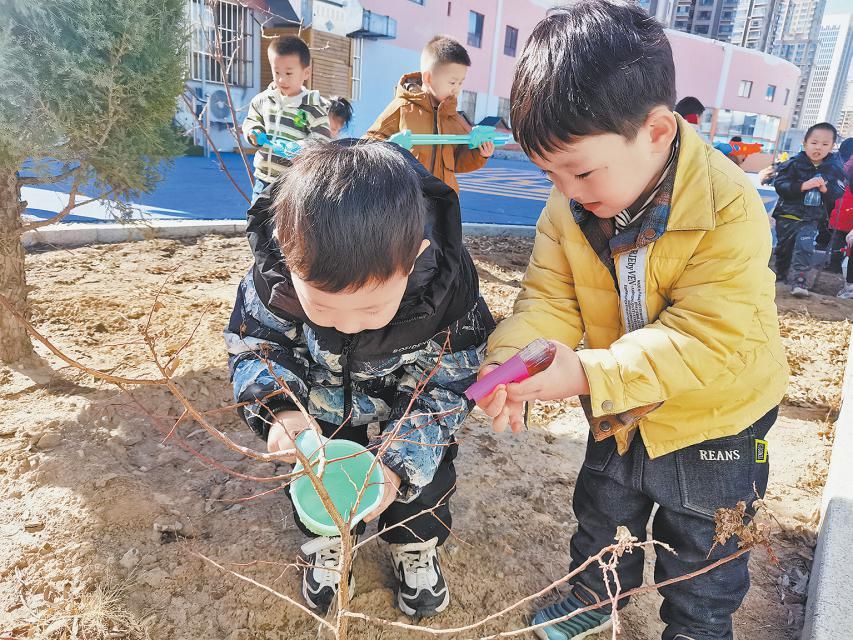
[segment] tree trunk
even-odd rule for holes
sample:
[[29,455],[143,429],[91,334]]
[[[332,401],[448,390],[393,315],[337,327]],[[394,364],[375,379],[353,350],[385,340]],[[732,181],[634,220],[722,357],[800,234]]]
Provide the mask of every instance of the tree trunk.
[[[9,299],[16,310],[27,318],[29,317],[25,271],[25,254],[21,239],[21,204],[16,171],[12,170],[0,169],[0,292]],[[19,321],[6,312],[0,312],[0,363],[9,364],[21,361],[33,354],[33,348],[28,334]]]

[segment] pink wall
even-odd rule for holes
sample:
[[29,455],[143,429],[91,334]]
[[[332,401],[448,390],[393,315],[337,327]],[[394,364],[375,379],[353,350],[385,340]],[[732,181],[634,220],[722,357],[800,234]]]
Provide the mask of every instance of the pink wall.
[[[733,54],[729,76],[724,95],[724,107],[742,111],[748,111],[781,117],[787,121],[796,99],[797,84],[800,74],[799,69],[792,64],[772,56],[762,55],[743,49],[736,49]],[[750,97],[738,97],[740,80],[751,80],[753,84]],[[768,85],[776,85],[774,101],[768,101],[765,97]],[[791,91],[787,105],[784,104],[786,89]]]
[[[697,96],[706,106],[753,112],[781,117],[785,126],[793,104],[799,69],[790,63],[755,51],[743,49],[698,36],[667,30],[676,62],[677,93],[679,98],[689,95]],[[397,38],[391,42],[395,46],[417,51],[435,34],[447,34],[459,40],[468,50],[473,62],[464,87],[470,91],[487,92],[498,0],[450,0],[451,12],[447,17],[448,0],[427,0],[424,6],[408,0],[360,0],[363,8],[397,19]],[[503,50],[506,24],[519,29],[517,55],[535,26],[547,11],[543,4],[530,0],[504,0],[502,20],[498,30],[498,58],[494,94],[501,97],[509,97],[516,58],[505,56]],[[485,15],[482,44],[480,48],[467,46],[468,16],[471,9]],[[732,50],[728,77],[723,90],[722,104],[717,104],[718,87],[724,66],[726,46]],[[737,96],[740,80],[753,80],[752,94],[748,99]],[[775,100],[771,102],[764,99],[768,83],[777,86]],[[784,105],[785,89],[791,89],[791,99]]]
[[[794,97],[800,72],[796,66],[784,60],[755,51],[729,45],[716,41],[675,31],[668,30],[667,34],[671,44],[676,64],[676,82],[678,99],[690,95],[697,97],[707,107],[751,112],[779,117],[786,123],[794,104]],[[728,74],[723,89],[721,102],[716,104],[721,76],[724,72],[726,49],[731,50]],[[741,79],[753,81],[752,93],[748,98],[738,96]],[[772,84],[777,87],[774,101],[765,100],[767,86]],[[791,90],[791,97],[785,106],[785,89]]]
[[683,36],[681,32],[668,31],[667,35],[671,45],[675,62],[676,72],[676,86],[678,100],[688,95],[698,98],[707,108],[714,105],[724,57],[724,47],[719,43],[706,39],[700,40]]
[[[425,7],[408,0],[360,0],[365,9],[397,19],[397,37],[393,45],[418,51],[435,34],[446,34],[459,40],[467,49],[472,60],[465,87],[468,91],[487,92],[498,5],[497,0],[450,0],[451,16],[447,16],[448,0],[428,0]],[[526,0],[504,0],[503,15],[498,31],[498,66],[495,85],[495,94],[509,98],[516,58],[503,55],[506,24],[519,29],[517,49],[519,54],[534,26],[545,16],[546,8]],[[469,11],[475,11],[485,16],[482,43],[480,49],[467,45]]]

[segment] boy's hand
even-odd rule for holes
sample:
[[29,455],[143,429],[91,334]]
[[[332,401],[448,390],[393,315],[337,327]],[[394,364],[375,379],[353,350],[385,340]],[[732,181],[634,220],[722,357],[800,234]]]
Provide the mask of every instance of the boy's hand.
[[254,146],[261,146],[258,142],[256,136],[256,132],[262,130],[258,129],[251,130],[246,136],[247,140]]
[[820,190],[825,190],[825,183],[822,178],[815,177],[807,181],[802,184],[801,191],[807,191],[816,188],[824,188]]
[[[298,411],[285,411],[275,414],[273,423],[270,429],[267,440],[268,451],[271,453],[295,449],[295,439],[301,432],[311,428],[319,430],[316,426],[307,422],[303,414]],[[281,457],[282,461],[292,464],[296,462],[296,455]]]
[[853,230],[852,230],[847,234],[846,239],[846,243],[849,249],[853,250]]
[[[497,386],[491,394],[479,400],[476,405],[492,419],[492,427],[494,432],[499,433],[504,432],[508,425],[514,434],[525,430],[523,413],[524,413],[523,403],[508,402],[506,385],[501,384]],[[487,365],[481,369],[478,375],[478,380],[496,368],[498,365]]]
[[479,148],[480,153],[482,157],[488,158],[492,156],[495,150],[495,146],[493,142],[489,141],[482,144]]
[[553,363],[544,371],[521,382],[507,385],[506,392],[509,403],[521,404],[526,401],[541,400],[559,400],[580,395],[589,394],[589,385],[584,369],[576,352],[567,346],[555,341],[551,341],[556,347],[556,354]]
[[398,475],[380,462],[378,465],[382,469],[384,476],[384,491],[381,503],[375,509],[365,516],[364,522],[368,522],[380,516],[398,497],[401,480]]

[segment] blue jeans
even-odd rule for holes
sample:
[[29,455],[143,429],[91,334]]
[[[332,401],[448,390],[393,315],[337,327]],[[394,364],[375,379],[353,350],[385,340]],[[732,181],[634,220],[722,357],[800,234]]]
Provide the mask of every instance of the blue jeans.
[[[737,539],[715,547],[709,556],[715,533],[714,513],[718,507],[734,507],[741,500],[750,506],[758,494],[763,497],[767,484],[769,462],[757,462],[757,452],[766,455],[766,448],[760,451],[756,439],[763,439],[777,418],[777,407],[737,435],[708,441],[650,460],[640,435],[636,434],[625,456],[617,455],[613,437],[597,443],[590,436],[583,465],[576,482],[573,504],[579,527],[570,543],[571,570],[613,542],[617,526],[624,525],[640,540],[646,540],[646,527],[655,504],[660,505],[653,519],[654,540],[669,544],[678,555],[656,548],[655,582],[660,582],[693,572],[737,551]],[[659,589],[664,599],[659,613],[666,626],[662,640],[732,640],[732,615],[740,606],[749,588],[748,553],[739,558],[698,577]],[[618,572],[623,592],[641,585],[643,580],[644,554],[640,549],[620,558]],[[602,600],[608,599],[600,567],[591,565],[575,579]]]

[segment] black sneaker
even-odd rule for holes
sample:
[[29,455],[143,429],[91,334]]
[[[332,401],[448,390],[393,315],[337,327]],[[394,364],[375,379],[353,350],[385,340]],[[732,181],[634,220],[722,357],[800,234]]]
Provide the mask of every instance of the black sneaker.
[[426,542],[390,545],[394,568],[398,581],[397,602],[401,611],[411,617],[427,617],[435,615],[445,610],[450,602],[449,592],[440,568],[437,552],[437,537]]
[[[337,597],[340,580],[341,542],[340,537],[318,537],[307,542],[301,548],[306,566],[303,573],[303,581],[302,588],[304,600],[310,608],[325,614]],[[354,580],[350,574],[349,591],[350,598],[354,592]]]

